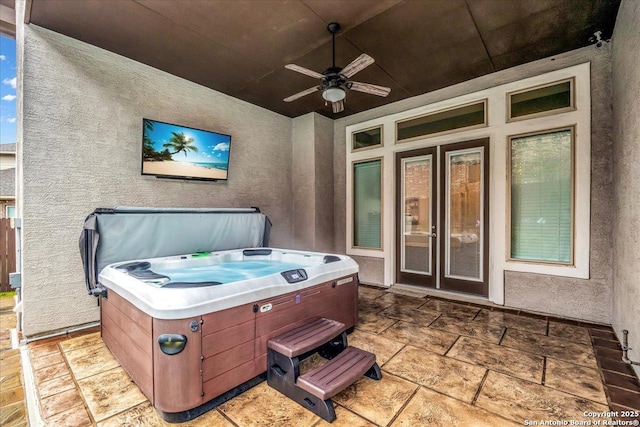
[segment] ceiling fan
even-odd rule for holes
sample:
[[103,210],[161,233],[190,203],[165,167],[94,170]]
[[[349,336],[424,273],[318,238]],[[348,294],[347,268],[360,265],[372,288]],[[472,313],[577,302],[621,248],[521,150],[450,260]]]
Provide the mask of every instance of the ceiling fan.
[[320,79],[321,84],[310,88],[295,94],[284,99],[285,102],[290,102],[317,91],[322,91],[322,95],[326,102],[331,102],[333,113],[338,113],[344,111],[344,100],[346,96],[346,89],[362,92],[379,96],[386,97],[390,92],[391,88],[366,83],[362,83],[349,80],[349,78],[373,63],[374,59],[368,55],[363,53],[344,68],[337,67],[335,64],[335,34],[340,30],[340,25],[336,22],[328,24],[327,29],[332,35],[333,59],[333,65],[320,73],[308,69],[294,64],[286,64],[285,68],[304,74],[308,76]]

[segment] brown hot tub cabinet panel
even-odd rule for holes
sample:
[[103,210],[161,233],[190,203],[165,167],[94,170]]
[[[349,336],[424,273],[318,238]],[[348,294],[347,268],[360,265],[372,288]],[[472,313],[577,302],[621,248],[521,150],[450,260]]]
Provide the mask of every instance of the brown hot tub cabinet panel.
[[153,356],[152,333],[152,318],[115,293],[110,293],[109,298],[101,298],[101,334],[103,340],[121,366],[125,369],[147,398],[154,404],[153,387]]
[[[104,341],[116,358],[139,386],[145,395],[167,420],[185,420],[190,419],[212,408],[210,404],[213,399],[220,403],[233,396],[232,390],[242,391],[263,379],[257,377],[265,372],[267,367],[267,341],[271,338],[293,329],[315,319],[323,317],[344,323],[347,329],[354,327],[357,319],[357,281],[354,274],[343,278],[275,297],[191,318],[172,320],[153,319],[111,290],[102,302],[102,333]],[[157,341],[164,334],[183,335],[187,340],[183,350],[173,355],[164,354]]]
[[[181,412],[199,406],[202,402],[202,386],[201,367],[202,343],[200,327],[201,316],[191,318],[174,320],[153,319],[154,365],[154,406],[162,412],[171,413]],[[163,334],[177,334],[187,336],[187,342],[183,350],[179,354],[168,355],[162,352],[158,343],[158,338]]]

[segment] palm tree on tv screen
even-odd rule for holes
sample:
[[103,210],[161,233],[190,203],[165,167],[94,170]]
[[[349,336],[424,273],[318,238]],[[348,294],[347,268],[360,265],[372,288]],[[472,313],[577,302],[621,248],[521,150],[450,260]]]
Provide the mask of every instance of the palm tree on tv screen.
[[164,147],[174,150],[171,154],[176,154],[182,151],[186,157],[189,150],[196,152],[198,151],[197,146],[193,145],[194,139],[192,138],[187,138],[183,132],[178,133],[174,132],[171,132],[173,136],[170,138],[168,143],[163,144]]

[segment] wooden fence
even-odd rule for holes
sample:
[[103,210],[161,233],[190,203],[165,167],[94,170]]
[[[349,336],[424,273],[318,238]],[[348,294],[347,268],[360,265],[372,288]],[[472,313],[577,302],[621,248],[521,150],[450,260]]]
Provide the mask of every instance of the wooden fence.
[[0,221],[0,292],[12,291],[9,284],[9,273],[15,272],[16,266],[16,256],[15,231],[10,224],[11,220],[7,218],[2,218]]

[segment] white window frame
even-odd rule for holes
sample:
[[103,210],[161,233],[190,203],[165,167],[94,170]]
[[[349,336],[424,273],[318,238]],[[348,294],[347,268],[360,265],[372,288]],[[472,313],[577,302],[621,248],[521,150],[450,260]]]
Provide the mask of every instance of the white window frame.
[[[489,138],[489,169],[490,183],[488,189],[490,198],[489,225],[489,300],[498,304],[504,304],[504,271],[516,271],[585,279],[589,279],[590,233],[591,140],[591,114],[590,63],[584,63],[449,99],[347,126],[345,135],[348,146],[346,152],[346,248],[349,255],[384,259],[384,270],[383,285],[388,286],[395,284],[395,153],[482,138]],[[508,222],[507,218],[509,203],[507,187],[508,144],[510,136],[568,127],[575,127],[574,142],[575,178],[574,197],[574,265],[570,266],[507,259]],[[353,234],[352,161],[383,156],[383,245],[384,251],[352,248]],[[427,136],[397,143],[395,123],[409,118],[432,113],[479,101],[486,99],[487,126]],[[509,94],[554,83],[573,78],[573,109],[566,111],[555,111],[551,114],[508,121],[507,103]],[[385,145],[360,152],[351,152],[352,133],[382,125]]]

